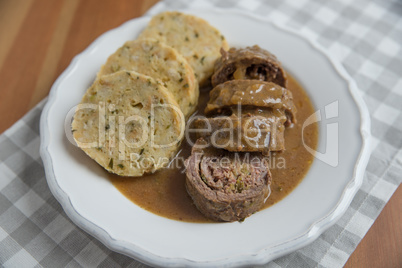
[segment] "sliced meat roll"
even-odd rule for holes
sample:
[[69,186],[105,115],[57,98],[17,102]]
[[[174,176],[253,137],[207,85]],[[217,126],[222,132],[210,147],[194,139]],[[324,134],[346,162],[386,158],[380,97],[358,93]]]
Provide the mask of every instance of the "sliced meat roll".
[[210,93],[210,99],[205,109],[205,114],[209,116],[223,113],[228,107],[237,106],[251,106],[255,107],[276,109],[284,111],[288,119],[285,123],[286,127],[296,122],[295,114],[296,112],[296,108],[293,102],[293,97],[291,92],[285,88],[271,82],[266,82],[255,80],[231,80],[233,81],[228,81],[215,87]]
[[285,128],[284,125],[287,119],[285,113],[281,110],[263,109],[246,107],[248,108],[243,108],[240,115],[235,108],[231,116],[221,116],[210,118],[196,119],[192,125],[196,128],[198,137],[203,137],[209,140],[214,147],[225,149],[234,152],[260,152],[265,155],[269,155],[269,151],[280,151],[285,150],[284,133]]
[[240,221],[259,210],[270,194],[270,188],[271,176],[267,162],[260,153],[229,153],[226,151],[210,147],[204,148],[208,144],[201,138],[196,142],[191,155],[187,160],[186,181],[186,188],[198,209],[208,218],[218,221]]
[[276,57],[272,54],[256,45],[255,46],[237,49],[232,47],[229,51],[221,50],[222,57],[215,63],[214,73],[211,81],[213,86],[215,86],[229,80],[249,79],[273,82],[283,87],[286,87],[286,74]]

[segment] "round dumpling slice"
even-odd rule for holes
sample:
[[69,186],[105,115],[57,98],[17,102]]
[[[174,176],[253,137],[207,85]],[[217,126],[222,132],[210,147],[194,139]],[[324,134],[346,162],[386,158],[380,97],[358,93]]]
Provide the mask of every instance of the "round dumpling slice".
[[152,77],[162,83],[173,95],[186,117],[191,115],[195,110],[198,102],[199,92],[198,84],[195,78],[193,70],[185,58],[174,49],[156,40],[145,39],[141,40],[128,41],[113,54],[108,59],[99,72],[98,77],[116,72],[121,70],[136,71]]
[[139,39],[146,38],[155,38],[178,50],[188,61],[192,67],[200,85],[203,86],[209,84],[209,78],[213,75],[215,61],[221,57],[220,50],[223,47],[226,51],[229,47],[227,42],[223,35],[215,28],[203,19],[190,15],[181,13],[176,11],[167,11],[159,14],[153,17],[144,31],[140,34]]
[[162,85],[152,78],[135,72],[120,71],[109,75],[98,77],[85,94],[77,108],[72,124],[73,137],[79,147],[89,156],[108,171],[123,176],[140,176],[146,173],[154,172],[159,169],[167,166],[171,159],[176,153],[184,135],[184,116],[171,93]]

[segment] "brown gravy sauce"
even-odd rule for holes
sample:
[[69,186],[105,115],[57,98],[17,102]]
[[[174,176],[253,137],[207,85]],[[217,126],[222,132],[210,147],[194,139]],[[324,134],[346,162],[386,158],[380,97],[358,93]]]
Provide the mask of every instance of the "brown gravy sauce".
[[[122,177],[110,174],[109,178],[115,187],[125,196],[130,200],[139,206],[153,213],[171,219],[189,222],[211,222],[199,212],[193,203],[191,198],[187,193],[185,187],[185,180],[184,163],[181,162],[177,169],[167,168],[159,171],[153,174],[149,174],[141,177]],[[305,91],[295,79],[288,74],[288,89],[292,92],[295,105],[297,109],[297,123],[291,128],[285,129],[285,143],[286,149],[284,152],[274,153],[270,164],[270,168],[272,175],[271,194],[262,209],[266,208],[278,202],[291,192],[301,181],[304,177],[312,164],[314,157],[304,148],[302,140],[302,129],[303,123],[308,117],[314,113],[314,108],[310,99]],[[312,124],[304,129],[304,140],[307,145],[314,149],[318,146],[318,124]],[[209,97],[209,90],[200,91],[200,96],[198,108],[198,113],[202,115]],[[177,156],[187,159],[191,152],[191,146],[184,140],[181,146],[181,151]]]

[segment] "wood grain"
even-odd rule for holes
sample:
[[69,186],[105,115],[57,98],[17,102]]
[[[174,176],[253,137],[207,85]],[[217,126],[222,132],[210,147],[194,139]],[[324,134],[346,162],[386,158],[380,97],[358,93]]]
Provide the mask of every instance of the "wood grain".
[[381,213],[349,259],[344,268],[367,267],[375,267],[398,268],[402,267],[402,215],[401,211],[402,207],[402,188],[400,185]]
[[[127,20],[141,16],[158,0],[57,0],[0,0],[0,80],[3,84],[0,88],[0,133],[7,129],[47,95],[53,82],[69,64],[74,56],[82,51],[101,34],[108,30],[118,26]],[[402,191],[400,186],[349,260],[345,267],[349,268],[360,267],[402,267],[402,223],[401,219]]]
[[128,20],[140,16],[148,10],[158,0],[121,0],[117,1],[105,0],[7,0],[0,0],[0,80],[3,84],[0,88],[0,133],[7,129],[47,95],[54,81],[69,64],[74,56],[82,51],[100,35],[106,31],[116,27]]

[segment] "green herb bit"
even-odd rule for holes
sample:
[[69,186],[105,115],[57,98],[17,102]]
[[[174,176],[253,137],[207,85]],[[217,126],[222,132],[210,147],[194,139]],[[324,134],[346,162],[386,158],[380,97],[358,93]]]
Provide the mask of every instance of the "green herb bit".
[[236,185],[236,189],[238,193],[241,193],[244,189],[244,184],[241,178],[237,180]]
[[182,87],[187,88],[189,87],[189,84],[187,83]]
[[200,60],[201,64],[204,64],[205,56],[203,56]]
[[221,35],[221,40],[224,40],[225,39],[223,35]]
[[144,148],[141,149],[139,154],[142,155],[144,151]]
[[171,124],[170,124],[165,128],[167,129],[171,127]]
[[110,125],[108,123],[105,127],[105,130],[109,130],[110,129]]
[[198,32],[195,32],[195,36],[194,34],[195,38],[196,38],[200,37],[199,36]]
[[207,184],[207,181],[205,176],[203,175],[201,175],[201,178],[203,182]]
[[77,131],[76,129],[72,129],[71,133],[72,132],[73,133]]
[[151,80],[149,79],[147,79],[149,87],[151,84]]
[[111,169],[113,169],[113,158],[111,158],[109,162],[108,167]]
[[186,41],[187,41],[188,43],[189,39],[186,35],[185,40]]
[[180,84],[184,79],[182,78],[180,78],[179,80]]
[[118,167],[122,169],[124,169],[124,165],[122,164],[118,164]]

